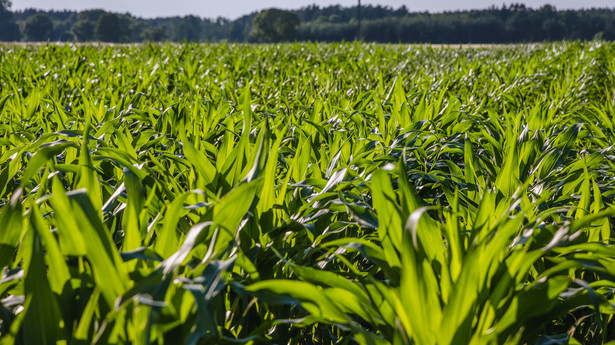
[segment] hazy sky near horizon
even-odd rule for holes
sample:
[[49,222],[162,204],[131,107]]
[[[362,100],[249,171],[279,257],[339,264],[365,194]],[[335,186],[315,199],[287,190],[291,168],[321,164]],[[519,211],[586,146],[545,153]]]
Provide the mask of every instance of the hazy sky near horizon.
[[[136,16],[149,18],[193,14],[201,17],[214,18],[220,16],[233,19],[252,12],[273,7],[288,9],[294,9],[313,4],[324,6],[338,4],[345,6],[356,6],[357,0],[194,0],[52,0],[12,0],[12,10],[22,10],[27,8],[63,10],[80,10],[96,8],[100,8],[110,11],[123,13],[128,12]],[[559,9],[573,9],[597,7],[603,7],[615,8],[615,0],[511,0],[505,1],[497,0],[371,0],[362,0],[363,5],[380,5],[398,8],[404,5],[411,11],[421,11],[440,12],[449,10],[482,9],[494,5],[499,7],[504,4],[517,3],[523,3],[527,6],[537,8],[545,4],[550,4]]]

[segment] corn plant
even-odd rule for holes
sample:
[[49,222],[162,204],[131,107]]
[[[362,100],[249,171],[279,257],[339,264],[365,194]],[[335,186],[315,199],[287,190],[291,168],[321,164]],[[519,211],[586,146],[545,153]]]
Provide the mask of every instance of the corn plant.
[[83,46],[0,46],[0,344],[178,344],[300,344],[311,343],[334,344],[605,344],[615,339],[615,250],[613,246],[615,166],[613,160],[615,97],[615,45],[601,42],[572,42],[476,49],[364,44],[203,45]]

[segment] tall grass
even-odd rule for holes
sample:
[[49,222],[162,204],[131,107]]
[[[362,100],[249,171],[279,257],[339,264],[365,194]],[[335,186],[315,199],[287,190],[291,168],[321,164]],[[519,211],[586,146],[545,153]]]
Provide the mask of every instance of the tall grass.
[[0,47],[0,228],[0,343],[41,344],[263,343],[286,344],[443,344],[564,343],[603,344],[615,339],[614,163],[615,45],[593,42],[478,49],[435,48],[360,44],[206,45],[119,47],[72,46]]

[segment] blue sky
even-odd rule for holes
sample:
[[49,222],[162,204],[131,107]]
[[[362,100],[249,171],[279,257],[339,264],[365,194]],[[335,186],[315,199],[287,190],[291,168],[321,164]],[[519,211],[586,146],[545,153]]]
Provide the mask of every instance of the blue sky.
[[[214,0],[75,0],[13,0],[13,10],[29,8],[50,9],[60,10],[65,9],[78,10],[98,8],[121,13],[129,12],[134,15],[148,18],[155,17],[192,14],[202,17],[214,18],[220,16],[233,19],[257,10],[274,7],[288,9],[294,9],[313,4],[324,6],[334,4],[339,4],[345,6],[355,5],[357,0]],[[422,11],[439,12],[447,10],[472,9],[486,8],[492,5],[501,6],[502,4],[523,3],[527,6],[536,8],[548,3],[559,9],[599,7],[615,8],[615,0],[514,0],[510,1],[490,0],[363,0],[361,4],[384,5],[396,8],[404,5],[412,11]]]

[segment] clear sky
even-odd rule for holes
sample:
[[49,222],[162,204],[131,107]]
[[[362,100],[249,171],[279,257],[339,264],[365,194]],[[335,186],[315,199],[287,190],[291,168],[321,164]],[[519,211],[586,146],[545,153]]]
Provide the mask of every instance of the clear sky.
[[[313,4],[324,6],[335,4],[346,6],[356,5],[357,0],[13,0],[12,10],[30,8],[64,10],[62,9],[78,10],[100,8],[110,11],[123,13],[128,12],[134,15],[147,18],[169,16],[193,14],[201,17],[214,18],[220,16],[233,19],[257,10],[274,7],[286,9],[294,9]],[[523,3],[527,6],[537,8],[547,3],[553,5],[558,9],[572,9],[596,7],[604,7],[615,8],[615,0],[511,0],[505,1],[497,0],[363,0],[361,4],[381,5],[397,8],[404,5],[411,11],[422,11],[439,12],[448,10],[471,9],[480,9],[495,5],[499,7],[504,4],[517,3]]]

